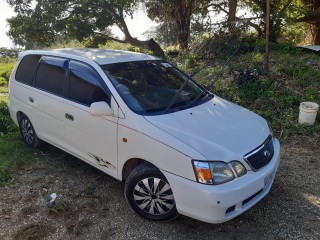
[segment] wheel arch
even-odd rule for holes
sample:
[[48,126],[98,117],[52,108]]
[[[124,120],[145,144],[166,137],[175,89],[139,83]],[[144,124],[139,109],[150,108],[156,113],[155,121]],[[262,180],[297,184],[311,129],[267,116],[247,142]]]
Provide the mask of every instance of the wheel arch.
[[155,165],[148,161],[140,158],[131,158],[126,161],[122,168],[122,174],[121,176],[122,182],[125,182],[128,177],[133,170],[139,165],[143,163],[145,163],[149,164],[154,167],[157,168]]
[[23,115],[25,115],[22,111],[18,111],[16,114],[16,118],[18,125],[20,121],[20,120]]

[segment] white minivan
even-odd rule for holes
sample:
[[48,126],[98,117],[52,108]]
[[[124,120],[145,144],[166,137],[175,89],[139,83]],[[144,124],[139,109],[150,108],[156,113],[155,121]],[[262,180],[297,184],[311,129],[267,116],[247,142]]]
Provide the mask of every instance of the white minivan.
[[21,53],[9,80],[9,108],[12,119],[19,126],[23,140],[28,147],[36,147],[43,141],[58,147],[125,183],[125,198],[130,207],[138,214],[150,220],[163,221],[171,220],[181,214],[210,223],[220,223],[231,219],[247,210],[259,201],[269,192],[279,165],[280,144],[274,137],[266,121],[255,113],[227,101],[208,91],[176,67],[159,58],[143,54],[124,51],[91,49],[27,50]]

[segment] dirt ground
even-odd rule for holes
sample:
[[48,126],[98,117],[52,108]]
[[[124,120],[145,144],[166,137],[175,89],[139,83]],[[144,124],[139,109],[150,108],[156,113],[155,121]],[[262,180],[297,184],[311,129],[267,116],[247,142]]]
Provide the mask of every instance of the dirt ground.
[[[205,223],[183,216],[172,222],[161,223],[148,221],[133,213],[126,204],[123,194],[123,185],[119,182],[66,153],[48,145],[34,152],[35,160],[23,166],[19,171],[19,177],[12,182],[0,188],[0,239],[166,239],[320,239],[320,149],[319,144],[306,141],[291,140],[287,143],[282,145],[282,160],[274,184],[269,195],[247,212],[226,223],[216,225]],[[57,192],[58,198],[54,207],[50,209],[44,203],[44,199],[53,192]]]

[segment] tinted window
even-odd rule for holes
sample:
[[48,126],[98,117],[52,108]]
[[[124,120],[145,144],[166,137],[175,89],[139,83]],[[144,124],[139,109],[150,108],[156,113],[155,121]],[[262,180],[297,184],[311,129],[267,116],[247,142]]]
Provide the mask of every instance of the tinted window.
[[110,104],[110,99],[103,89],[101,83],[102,80],[95,70],[88,66],[84,64],[77,62],[71,61],[69,67],[70,68],[69,97],[70,99],[79,103],[89,106],[95,102],[104,101]]
[[203,89],[186,75],[179,70],[168,63],[163,61],[137,61],[133,62],[114,63],[102,66],[103,70],[105,71],[118,92],[129,107],[135,112],[141,114],[153,114],[157,112],[165,111],[169,105],[169,107],[180,108],[187,107],[195,100],[204,93]]
[[32,85],[33,78],[37,69],[39,63],[40,55],[26,55],[21,61],[17,70],[16,75],[16,80],[27,84]]
[[39,88],[54,94],[61,96],[63,96],[64,83],[65,75],[65,70],[67,65],[67,60],[58,58],[48,57],[42,57],[40,61],[40,63],[36,76],[35,82],[35,86]]

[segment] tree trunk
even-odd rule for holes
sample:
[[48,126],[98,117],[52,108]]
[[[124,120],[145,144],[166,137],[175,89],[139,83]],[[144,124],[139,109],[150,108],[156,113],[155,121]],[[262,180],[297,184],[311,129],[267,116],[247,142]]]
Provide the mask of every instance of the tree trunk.
[[180,47],[184,50],[188,48],[188,42],[190,35],[190,29],[191,17],[194,6],[194,4],[193,0],[188,0],[190,1],[181,1],[179,7],[177,11],[178,17],[172,16],[175,20],[175,23],[178,31],[178,40]]
[[131,37],[126,37],[124,41],[131,44],[132,45],[136,47],[141,48],[143,49],[152,51],[154,55],[160,57],[164,58],[165,56],[165,55],[162,49],[156,41],[153,41],[155,40],[151,38],[151,39],[145,41],[141,41],[137,39],[130,36]]
[[166,56],[165,55],[159,44],[152,39],[146,41],[142,41],[132,37],[130,33],[126,23],[123,17],[121,16],[122,17],[118,17],[118,26],[125,36],[125,40],[123,42],[129,43],[130,44],[136,47],[152,51],[154,55],[164,58]]
[[178,41],[181,48],[182,49],[187,49],[188,47],[188,41],[190,33],[190,23],[188,27],[187,24],[188,23],[181,21],[177,21],[178,36]]
[[229,0],[228,5],[229,7],[228,22],[234,22],[236,19],[236,12],[238,0]]
[[307,14],[304,16],[298,19],[296,19],[296,22],[305,22],[309,24],[308,28],[308,32],[306,38],[305,37],[305,42],[312,45],[320,45],[320,1],[318,0],[301,0],[304,5],[308,10]]
[[308,27],[308,33],[306,37],[306,41],[308,44],[315,45],[320,45],[320,22],[316,22],[314,23],[310,23]]

